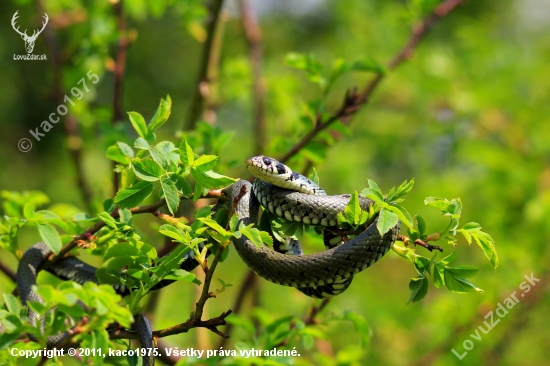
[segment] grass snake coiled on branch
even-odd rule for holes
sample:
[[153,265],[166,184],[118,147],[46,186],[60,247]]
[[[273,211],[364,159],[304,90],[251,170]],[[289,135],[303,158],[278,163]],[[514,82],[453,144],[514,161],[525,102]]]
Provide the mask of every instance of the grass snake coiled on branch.
[[[340,294],[348,288],[354,275],[375,263],[388,251],[396,239],[400,227],[399,223],[383,235],[378,232],[375,219],[363,232],[343,244],[340,237],[334,237],[325,230],[325,244],[329,250],[313,254],[303,255],[298,241],[289,237],[286,243],[274,241],[274,250],[266,247],[259,248],[244,235],[232,240],[237,252],[249,268],[262,277],[277,284],[294,287],[310,297],[324,298]],[[338,228],[337,214],[344,211],[350,199],[350,195],[327,196],[324,191],[310,180],[271,158],[261,156],[247,159],[247,167],[257,178],[253,185],[243,179],[223,190],[224,199],[220,199],[220,204],[232,204],[235,198],[240,197],[235,203],[235,213],[243,224],[257,223],[260,204],[272,214],[284,219],[327,228]],[[19,264],[17,275],[17,286],[23,305],[30,301],[44,302],[32,289],[41,268],[52,252],[44,243],[38,243],[26,251]],[[74,257],[67,257],[52,264],[46,270],[59,278],[83,283],[89,281],[97,282],[95,275],[96,268],[89,265]],[[139,314],[135,316],[134,328],[143,347],[153,347],[151,330],[146,319]],[[47,346],[51,348],[64,344],[71,332],[48,337]],[[197,262],[189,252],[181,265],[182,269],[190,270],[197,266]],[[365,198],[360,198],[360,208],[367,210],[374,202]],[[38,315],[29,309],[29,322],[41,321]],[[114,286],[117,293],[126,294],[129,290],[121,286]],[[144,365],[154,365],[153,356],[144,358]],[[174,281],[164,280],[155,289],[163,287]]]

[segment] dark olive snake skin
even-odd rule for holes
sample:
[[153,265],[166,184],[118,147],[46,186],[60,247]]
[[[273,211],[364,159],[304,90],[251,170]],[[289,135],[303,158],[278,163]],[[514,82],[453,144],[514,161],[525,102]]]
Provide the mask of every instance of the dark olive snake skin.
[[[349,286],[354,275],[369,267],[386,254],[396,240],[400,227],[399,223],[382,236],[376,229],[376,220],[361,233],[347,242],[331,249],[318,253],[307,255],[287,255],[265,247],[259,248],[244,236],[232,239],[236,250],[249,268],[262,277],[277,284],[294,287],[312,297],[324,298],[336,295],[344,291]],[[288,220],[323,226],[337,226],[337,214],[343,211],[350,199],[350,195],[329,196],[314,195],[320,188],[308,179],[294,172],[274,159],[262,156],[247,159],[247,168],[256,176],[263,180],[255,179],[253,187],[248,181],[240,181],[225,189],[224,194],[231,200],[239,195],[243,189],[247,191],[236,206],[236,213],[241,221],[246,225],[257,222],[259,203],[273,214]],[[362,198],[359,204],[364,209],[368,209],[372,201]],[[299,190],[295,191],[274,186],[281,179],[287,188]]]

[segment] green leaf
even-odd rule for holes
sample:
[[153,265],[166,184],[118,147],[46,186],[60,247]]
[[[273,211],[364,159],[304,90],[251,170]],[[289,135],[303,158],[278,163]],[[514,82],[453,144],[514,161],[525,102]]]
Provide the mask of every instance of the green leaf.
[[194,164],[194,154],[192,149],[185,139],[184,139],[180,145],[180,154],[181,160],[183,164],[185,167],[190,166]]
[[98,217],[109,227],[113,229],[117,229],[117,223],[115,219],[108,213],[107,212],[103,212],[99,214],[98,213]]
[[159,164],[159,165],[165,169],[169,169],[170,162],[170,158],[165,152],[160,150],[156,147],[151,147],[149,151],[153,160]]
[[37,228],[44,243],[56,254],[58,253],[62,246],[62,243],[59,234],[54,227],[46,223],[42,224],[37,224]]
[[417,302],[424,298],[427,293],[428,289],[428,282],[427,278],[422,276],[423,277],[412,278],[409,284],[409,288],[412,293],[407,304]]
[[227,324],[228,323],[234,325],[234,326],[242,329],[249,333],[250,336],[254,335],[256,332],[254,324],[249,320],[234,313],[233,313],[226,317]]
[[150,133],[162,126],[168,119],[171,113],[172,100],[168,94],[165,100],[161,99],[159,106],[149,124],[148,128],[148,132]]
[[172,181],[174,184],[179,193],[180,193],[185,197],[189,197],[192,195],[193,191],[190,185],[186,180],[185,178],[179,175],[175,174],[171,174],[169,177]]
[[147,138],[148,134],[146,123],[142,115],[137,112],[128,112],[129,117],[131,123],[138,134],[141,137],[145,139]]
[[480,293],[484,292],[484,291],[465,279],[457,276],[457,271],[450,267],[446,267],[444,274],[444,281],[446,286],[451,292],[460,293],[469,293],[476,292]]
[[[130,163],[130,157],[126,154],[124,152],[119,146],[120,142],[118,143],[108,147],[106,153],[107,158],[116,162],[126,165]],[[127,146],[129,145],[124,144]]]
[[135,141],[134,146],[135,147],[142,150],[149,150],[151,147],[147,141],[143,138],[142,137],[138,137]]
[[186,236],[185,232],[170,225],[166,224],[164,224],[159,228],[159,232],[162,234],[167,236],[179,242],[184,243],[188,243],[189,239],[188,235]]
[[398,221],[398,216],[394,213],[386,209],[382,209],[379,214],[377,225],[378,230],[381,235],[383,235],[396,225],[397,225]]
[[3,294],[5,305],[6,307],[9,312],[14,315],[19,316],[21,310],[21,306],[19,302],[16,297],[11,294],[5,293]]
[[487,258],[488,258],[494,269],[498,268],[499,264],[499,261],[493,239],[487,234],[481,231],[476,232],[478,233],[471,233],[474,240],[482,250]]
[[416,214],[415,218],[417,222],[418,229],[420,236],[421,236],[425,235],[426,229],[426,225],[425,221],[421,216],[417,215]]
[[212,171],[202,172],[192,167],[191,172],[193,177],[200,185],[202,187],[209,189],[217,189],[226,187],[235,182],[236,180],[232,178],[221,175]]
[[136,207],[152,193],[153,187],[153,183],[145,181],[140,181],[131,187],[125,188],[119,191],[116,195],[114,200],[115,204],[122,208],[129,208]]
[[309,179],[314,183],[318,185],[320,185],[320,182],[318,174],[315,168],[313,166],[312,171],[313,172],[309,175]]
[[290,53],[285,56],[284,61],[286,65],[294,68],[306,71],[312,74],[318,74],[322,71],[323,67],[314,57],[313,55],[308,55],[296,53]]
[[30,219],[33,217],[35,209],[35,205],[32,203],[26,203],[24,206],[23,210],[24,216],[26,219]]
[[252,227],[253,225],[246,226],[241,222],[239,229],[239,231],[254,243],[257,247],[262,248],[263,244],[262,238],[258,229]]
[[432,272],[434,284],[437,288],[441,288],[445,283],[444,278],[445,265],[443,263],[439,262],[435,263],[433,269],[433,274]]
[[469,278],[474,276],[479,272],[479,268],[469,265],[459,265],[461,266],[451,267],[446,267],[445,270],[447,271],[455,277]]
[[156,162],[150,158],[142,159],[132,159],[132,166],[136,176],[143,180],[153,182],[158,180],[164,172],[161,166]]
[[169,211],[174,215],[176,213],[180,203],[180,199],[178,191],[176,187],[172,181],[167,177],[162,177],[160,181],[161,181],[161,185],[164,196],[166,200]]
[[381,192],[377,190],[370,188],[366,188],[361,191],[360,195],[364,197],[368,198],[378,203],[384,202],[384,198]]
[[462,229],[468,232],[476,232],[481,230],[482,229],[481,225],[475,222],[469,222],[462,227]]
[[164,277],[164,279],[171,280],[176,280],[190,282],[197,282],[196,277],[194,274],[187,271],[180,269],[178,269],[170,273]]
[[119,243],[114,245],[107,250],[103,258],[104,263],[105,262],[112,258],[117,257],[136,257],[140,255],[139,249],[135,246],[131,244],[127,243]]
[[411,216],[407,210],[403,207],[394,203],[392,203],[385,209],[389,210],[397,215],[400,220],[408,227],[410,228],[414,228],[414,225],[413,220]]
[[230,236],[230,233],[229,233],[223,228],[214,220],[209,218],[197,218],[206,225],[213,229],[220,234],[225,237]]
[[358,195],[356,191],[354,191],[350,198],[350,199],[344,210],[344,213],[348,222],[352,225],[356,227],[366,221],[367,217],[366,213],[362,211],[361,206],[360,208],[359,202]]
[[350,66],[350,70],[355,71],[372,72],[382,74],[386,74],[387,70],[383,65],[379,63],[375,60],[371,58],[368,58],[370,59],[357,61]]
[[198,170],[202,172],[208,171],[212,169],[216,164],[218,161],[218,157],[214,155],[203,155],[194,161],[193,166],[194,167]]
[[366,319],[361,315],[355,312],[347,309],[344,313],[343,319],[351,321],[354,325],[355,328],[359,333],[361,337],[361,344],[364,349],[368,344],[372,336],[372,332]]

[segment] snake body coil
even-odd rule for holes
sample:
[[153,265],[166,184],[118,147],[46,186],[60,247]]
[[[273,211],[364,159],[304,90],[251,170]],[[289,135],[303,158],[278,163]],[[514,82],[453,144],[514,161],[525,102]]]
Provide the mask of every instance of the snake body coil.
[[[383,235],[377,231],[376,220],[361,233],[344,244],[339,236],[325,232],[325,243],[328,250],[316,254],[303,255],[298,241],[290,237],[286,243],[275,242],[273,250],[266,247],[258,247],[244,236],[232,239],[236,250],[247,266],[260,276],[277,284],[294,287],[311,297],[324,298],[340,294],[348,288],[354,275],[374,264],[388,251],[396,239],[400,227],[399,223]],[[238,181],[222,191],[230,203],[240,196],[235,208],[239,221],[246,225],[257,222],[260,204],[267,210],[280,218],[326,228],[338,228],[337,214],[344,211],[351,195],[327,196],[323,190],[311,181],[271,158],[261,156],[247,160],[247,167],[257,178],[253,185],[246,181]],[[19,264],[17,275],[17,286],[23,304],[32,301],[43,303],[43,299],[32,289],[40,269],[52,252],[44,243],[38,243],[26,251]],[[61,278],[82,283],[92,281],[97,283],[96,268],[88,265],[73,256],[59,260],[46,270]],[[139,314],[135,316],[134,328],[143,347],[153,347],[151,329],[146,319]],[[61,346],[71,333],[67,332],[47,338],[47,346],[51,348]],[[198,262],[188,252],[180,268],[190,270],[197,266]],[[38,314],[29,309],[29,322],[43,321]],[[361,197],[360,208],[367,210],[374,202]],[[129,289],[114,285],[117,293],[126,294]],[[144,365],[154,365],[154,358],[145,356]],[[174,281],[162,281],[155,289],[163,287]]]

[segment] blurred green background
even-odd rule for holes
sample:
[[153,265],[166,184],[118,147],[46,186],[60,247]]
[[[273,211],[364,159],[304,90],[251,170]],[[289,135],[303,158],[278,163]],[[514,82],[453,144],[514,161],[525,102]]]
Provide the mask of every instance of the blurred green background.
[[[474,264],[482,269],[471,281],[486,291],[481,294],[460,295],[432,287],[423,302],[407,305],[409,279],[417,274],[412,267],[392,252],[372,268],[360,274],[346,292],[332,300],[323,314],[324,320],[349,308],[366,317],[372,333],[368,347],[362,351],[360,337],[349,322],[330,321],[322,326],[330,337],[317,343],[300,362],[313,364],[430,365],[469,364],[500,365],[543,365],[550,357],[548,273],[550,228],[550,79],[547,68],[550,55],[550,2],[538,0],[467,1],[437,23],[405,63],[389,74],[350,124],[351,133],[338,139],[324,154],[303,153],[288,164],[300,170],[306,157],[311,159],[328,194],[348,193],[365,187],[367,177],[375,180],[385,192],[413,176],[417,183],[404,204],[412,214],[421,214],[437,227],[446,224],[437,211],[423,206],[425,196],[461,197],[464,207],[462,222],[477,221],[495,240],[501,264],[495,272],[479,249],[460,240],[457,264]],[[136,110],[150,119],[161,98],[169,94],[173,101],[172,115],[158,137],[177,142],[195,89],[205,33],[204,22],[207,12],[202,1],[141,0],[124,3],[129,44],[123,86],[123,114],[121,123],[113,125],[113,65],[117,47],[116,4],[100,1],[16,1],[0,2],[0,111],[0,189],[7,191],[42,190],[50,199],[48,206],[64,203],[75,206],[64,210],[97,213],[102,201],[113,196],[111,165],[104,150],[116,140],[131,142],[136,137],[124,112]],[[301,119],[303,104],[321,96],[317,86],[309,82],[303,73],[284,65],[283,58],[290,52],[313,54],[328,70],[338,57],[350,62],[373,59],[384,65],[404,46],[415,24],[438,4],[438,0],[384,1],[257,1],[252,2],[262,33],[263,58],[262,77],[265,87],[267,132],[266,155],[281,157],[309,128]],[[254,153],[252,74],[238,1],[227,1],[221,16],[219,55],[207,108],[215,115],[215,126],[235,136],[220,152],[224,175],[248,179],[243,162]],[[61,121],[38,143],[28,133],[57,108],[54,57],[45,33],[37,38],[34,54],[47,54],[48,61],[15,61],[12,54],[25,54],[22,40],[11,28],[10,19],[19,9],[21,29],[39,27],[44,10],[50,17],[48,28],[57,40],[63,93],[67,93],[89,69],[98,74],[101,80],[71,110],[80,131],[69,139]],[[257,307],[275,317],[306,314],[314,301],[291,288],[281,287],[260,279]],[[185,321],[198,296],[190,284],[179,282],[161,293],[154,319],[155,330]],[[515,290],[531,273],[542,281],[487,334],[482,334],[462,362],[450,351],[464,352],[463,342],[485,321],[484,316]],[[216,273],[234,285],[206,306],[210,317],[230,308],[247,269],[233,250]],[[373,74],[354,72],[339,79],[325,99],[328,113],[338,109],[347,89],[364,86]],[[169,345],[215,348],[219,340],[209,333],[196,330],[166,339]],[[70,150],[80,147],[85,180],[94,194],[90,205],[83,203]],[[160,246],[163,242],[150,217],[135,217],[146,238]],[[23,250],[39,239],[36,231],[26,229],[19,238]],[[32,151],[19,152],[17,144],[21,138],[32,138]],[[0,259],[14,269],[17,261],[8,251],[0,250]],[[11,292],[15,285],[0,273],[0,291]],[[245,335],[236,329],[226,347],[230,349]],[[306,242],[307,251],[320,250],[319,239]],[[249,298],[240,314],[246,317],[254,313]]]

